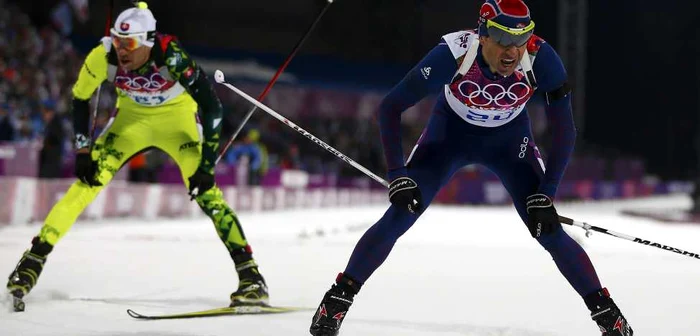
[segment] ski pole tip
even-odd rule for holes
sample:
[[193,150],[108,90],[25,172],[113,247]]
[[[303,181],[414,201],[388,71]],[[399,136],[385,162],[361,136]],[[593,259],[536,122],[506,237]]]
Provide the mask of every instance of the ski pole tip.
[[222,71],[217,69],[214,74],[214,78],[217,83],[223,83],[225,79]]

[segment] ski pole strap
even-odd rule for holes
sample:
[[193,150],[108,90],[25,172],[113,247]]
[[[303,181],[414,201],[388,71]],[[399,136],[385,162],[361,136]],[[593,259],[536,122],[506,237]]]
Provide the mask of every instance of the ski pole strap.
[[560,223],[578,227],[585,229],[587,238],[591,235],[591,231],[594,231],[602,233],[615,237],[627,240],[648,246],[656,247],[660,249],[672,252],[700,260],[700,254],[695,253],[648,240],[613,231],[603,228],[591,225],[587,223],[576,221],[570,218],[562,216],[559,216]]

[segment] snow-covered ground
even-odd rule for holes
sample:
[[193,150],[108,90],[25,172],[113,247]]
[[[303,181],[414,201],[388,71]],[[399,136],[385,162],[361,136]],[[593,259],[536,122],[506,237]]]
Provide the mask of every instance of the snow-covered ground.
[[[368,281],[347,316],[341,335],[461,336],[600,335],[581,299],[562,277],[546,252],[531,238],[512,207],[433,206],[398,243],[387,261]],[[0,335],[94,336],[307,335],[313,311],[275,315],[222,317],[190,320],[136,321],[124,313],[128,307],[142,313],[170,313],[207,309],[228,304],[228,294],[236,288],[237,280],[232,263],[208,220],[123,221],[78,222],[52,253],[38,285],[27,299],[27,311],[11,314],[8,308],[0,310]],[[315,307],[339,271],[343,270],[356,241],[383,213],[384,207],[349,209],[327,209],[279,212],[263,214],[240,213],[242,223],[270,288],[272,304]],[[582,229],[567,228],[583,245],[593,260],[604,286],[608,287],[638,335],[657,336],[697,335],[700,328],[700,260],[596,233],[590,238],[584,238]],[[619,215],[621,209],[689,207],[689,200],[681,196],[605,203],[558,204],[559,213],[598,226],[700,253],[700,225],[664,224]],[[0,275],[8,275],[40,226],[0,228]]]

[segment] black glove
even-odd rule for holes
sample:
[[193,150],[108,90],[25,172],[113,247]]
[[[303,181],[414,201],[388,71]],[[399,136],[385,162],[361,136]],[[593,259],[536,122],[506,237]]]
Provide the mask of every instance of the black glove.
[[189,183],[189,194],[192,198],[189,200],[193,200],[198,196],[203,194],[214,186],[215,180],[213,175],[199,169],[188,179]]
[[89,152],[80,152],[76,154],[75,169],[74,173],[79,180],[89,186],[102,186],[102,183],[98,181],[97,176],[98,168],[97,161],[93,160]]
[[547,195],[541,194],[534,194],[526,197],[526,204],[528,216],[528,221],[527,226],[533,238],[537,238],[552,233],[561,225],[559,221],[558,215],[551,199]]
[[399,207],[403,208],[403,207],[407,208],[409,212],[414,214],[422,210],[422,197],[421,192],[416,182],[410,178],[406,177],[399,177],[392,181],[389,186],[389,196],[391,203]]

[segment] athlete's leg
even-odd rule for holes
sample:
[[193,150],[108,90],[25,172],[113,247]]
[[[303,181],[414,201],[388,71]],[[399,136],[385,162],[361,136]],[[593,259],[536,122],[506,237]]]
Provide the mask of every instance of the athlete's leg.
[[[391,205],[380,220],[368,229],[356,245],[344,272],[339,274],[335,282],[325,294],[314,315],[310,329],[311,335],[335,335],[360,288],[388,256],[397,240],[402,235],[411,227],[422,213],[411,214],[405,207]],[[448,114],[438,109],[432,115],[422,135],[408,160],[407,169],[408,176],[416,182],[421,192],[425,212],[438,191],[449,179],[456,170],[469,162],[470,154],[464,145],[466,135],[460,126],[464,124],[455,114]]]
[[47,216],[44,224],[39,233],[32,241],[32,248],[26,251],[11,276],[7,286],[10,291],[20,290],[24,296],[34,287],[42,270],[47,256],[60,239],[66,234],[83,211],[109,182],[128,158],[146,146],[149,140],[144,138],[144,134],[149,134],[132,114],[123,111],[116,116],[108,127],[96,141],[92,154],[93,159],[98,160],[98,180],[104,185],[91,187],[79,181],[74,182],[67,192],[53,207]]
[[[493,137],[488,140],[496,145],[495,150],[488,155],[484,164],[496,174],[497,174],[512,198],[516,209],[523,222],[527,223],[527,214],[525,200],[528,196],[536,193],[544,173],[544,167],[528,125],[516,126],[507,131]],[[601,285],[595,270],[587,254],[576,241],[571,238],[559,225],[553,233],[541,237],[537,240],[551,255],[558,268],[573,287],[582,297],[601,289]]]
[[[238,291],[232,294],[232,301],[252,303],[263,303],[268,301],[264,280],[252,255],[252,250],[245,236],[238,218],[234,212],[225,201],[222,192],[215,184],[211,189],[199,194],[195,199],[198,205],[213,222],[219,237],[226,247],[234,262],[240,279],[239,289],[256,289],[245,293]],[[185,187],[189,188],[188,178],[194,174],[198,167],[201,159],[201,144],[194,111],[189,112],[183,111],[181,112],[172,112],[162,123],[157,132],[156,147],[161,148],[175,160],[180,169]]]
[[[454,123],[457,116],[440,113],[434,113],[431,117],[427,126],[413,151],[407,165],[408,176],[416,182],[421,191],[425,210],[429,206],[432,200],[439,190],[450,178],[456,170],[468,163],[468,158],[465,150],[459,144],[461,136],[458,125]],[[422,213],[412,214],[406,209],[391,205],[380,220],[368,229],[356,245],[345,270],[343,274],[360,284],[364,283],[385,260],[399,237],[405,233],[415,222]]]
[[[553,232],[537,239],[540,244],[550,253],[559,270],[582,298],[587,307],[591,312],[592,319],[597,323],[604,335],[619,336],[632,336],[631,327],[611,297],[607,289],[602,287],[590,258],[577,242],[572,239],[559,225]],[[499,144],[498,149],[493,152],[485,164],[499,176],[513,199],[514,204],[523,222],[527,223],[526,197],[537,192],[541,179],[544,174],[544,166],[534,142],[528,125],[520,127],[520,132],[514,131],[495,136],[489,142]]]

